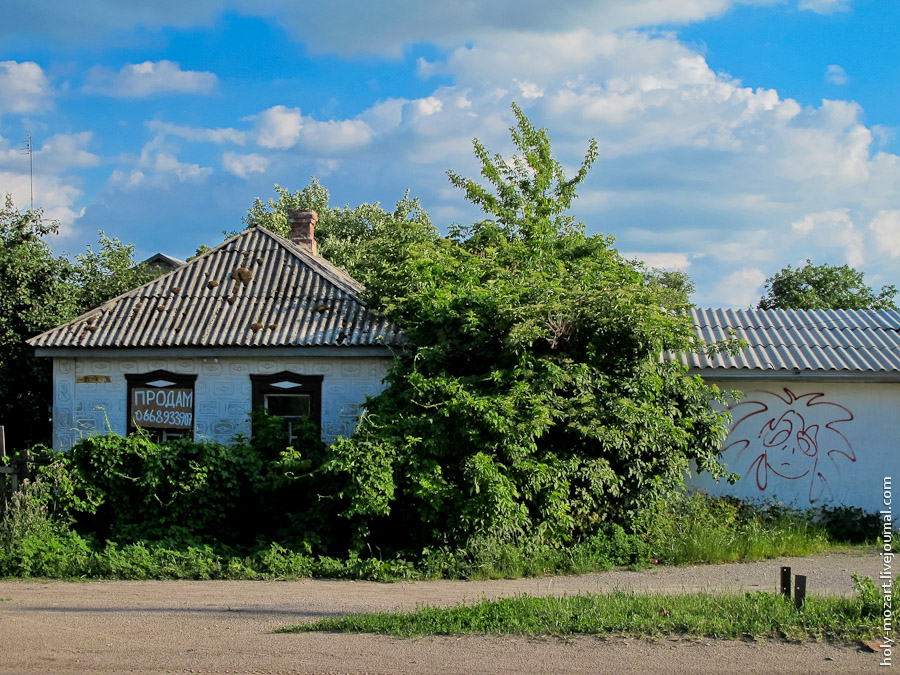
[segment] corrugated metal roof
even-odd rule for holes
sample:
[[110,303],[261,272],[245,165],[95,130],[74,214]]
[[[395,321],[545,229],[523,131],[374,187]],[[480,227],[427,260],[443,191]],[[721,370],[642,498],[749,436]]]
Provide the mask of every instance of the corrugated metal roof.
[[392,324],[368,309],[360,297],[362,286],[342,270],[266,229],[256,227],[246,230],[168,274],[109,301],[82,316],[27,341],[33,346],[46,348],[159,347],[379,346],[398,346],[402,336]]
[[749,344],[738,356],[722,354],[710,358],[697,353],[680,355],[681,362],[691,368],[707,370],[734,369],[752,371],[773,371],[885,373],[900,372],[900,312],[891,310],[740,310],[693,308],[692,317],[698,337],[709,343],[726,339],[730,330]]

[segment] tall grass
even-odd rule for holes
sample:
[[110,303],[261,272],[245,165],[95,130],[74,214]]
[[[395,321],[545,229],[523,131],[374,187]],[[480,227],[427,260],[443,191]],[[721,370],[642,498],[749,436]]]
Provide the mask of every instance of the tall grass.
[[566,635],[578,634],[655,636],[671,634],[733,639],[748,636],[785,638],[792,640],[818,639],[855,640],[874,637],[880,628],[879,613],[863,598],[809,597],[802,611],[797,611],[790,600],[771,593],[665,595],[614,592],[610,594],[584,594],[560,597],[532,597],[527,595],[496,600],[485,600],[473,605],[460,604],[452,608],[419,607],[415,611],[347,616],[282,628],[281,632],[333,631],[359,633],[383,633],[400,637],[473,633],[477,634]]
[[826,527],[817,521],[815,513],[805,512],[775,504],[754,505],[727,498],[714,498],[701,494],[678,496],[653,521],[651,535],[654,550],[661,563],[676,565],[760,560],[783,556],[805,556],[825,551],[832,541]]

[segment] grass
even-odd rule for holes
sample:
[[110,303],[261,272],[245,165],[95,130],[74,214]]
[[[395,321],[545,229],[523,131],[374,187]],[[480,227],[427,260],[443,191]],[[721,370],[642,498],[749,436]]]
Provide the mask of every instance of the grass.
[[592,594],[558,597],[532,597],[527,595],[448,608],[420,607],[416,611],[347,616],[282,628],[279,632],[295,633],[316,631],[387,634],[398,637],[463,634],[572,636],[577,634],[639,636],[659,636],[670,635],[731,639],[766,637],[799,641],[824,639],[850,642],[874,638],[880,626],[877,612],[861,598],[809,597],[803,610],[797,611],[788,599],[769,593],[669,595],[616,592],[602,595]]

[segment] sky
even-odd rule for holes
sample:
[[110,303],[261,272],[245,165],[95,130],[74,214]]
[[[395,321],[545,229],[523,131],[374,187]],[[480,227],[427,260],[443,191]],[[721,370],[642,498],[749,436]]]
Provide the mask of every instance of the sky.
[[[111,0],[5,0],[0,9],[0,187],[23,212],[31,201],[30,160],[34,160],[33,204],[60,225],[50,242],[56,253],[75,255],[97,244],[99,231],[135,245],[137,260],[162,252],[182,259],[238,228],[255,198],[271,199],[274,185],[299,190],[314,176],[330,191],[332,205],[379,202],[389,209],[410,190],[441,230],[481,219],[479,214],[447,180],[447,170],[478,178],[471,142],[476,137],[491,150],[509,156],[513,101],[522,107],[534,124],[547,129],[557,158],[574,174],[593,137],[600,153],[570,212],[592,233],[612,234],[621,253],[654,266],[687,271],[697,286],[693,301],[703,307],[755,307],[766,279],[788,264],[847,264],[863,271],[870,286],[900,283],[900,0],[482,0],[332,0],[326,4],[297,0],[158,0],[146,4]],[[33,156],[24,151],[27,136],[33,137]]]

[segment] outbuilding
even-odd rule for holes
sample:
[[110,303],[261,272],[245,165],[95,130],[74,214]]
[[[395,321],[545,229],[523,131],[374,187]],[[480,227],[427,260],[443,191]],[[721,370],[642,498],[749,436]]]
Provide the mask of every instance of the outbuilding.
[[726,495],[755,500],[775,499],[801,508],[822,505],[856,506],[873,513],[885,509],[885,486],[900,478],[900,312],[883,310],[835,311],[693,309],[693,318],[697,336],[710,343],[735,335],[746,341],[748,346],[737,356],[689,354],[680,357],[693,373],[725,390],[736,389],[744,394],[729,405],[733,422],[721,456],[728,469],[741,477],[733,487],[724,481],[716,483],[707,474],[691,477],[690,486],[715,495]]
[[329,442],[352,433],[367,397],[382,392],[394,350],[401,346],[401,336],[392,324],[369,309],[361,297],[362,287],[345,272],[317,255],[314,232],[317,216],[312,210],[291,212],[291,239],[283,238],[263,228],[252,227],[159,278],[111,300],[81,316],[29,340],[38,355],[53,358],[53,445],[56,450],[67,450],[83,435],[111,431],[123,435],[141,426],[160,440],[183,436],[228,443],[237,433],[250,434],[250,411],[260,406],[285,418],[287,435],[292,435],[292,421],[306,415],[320,426],[322,440]]

